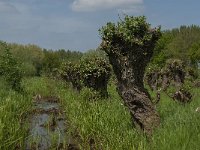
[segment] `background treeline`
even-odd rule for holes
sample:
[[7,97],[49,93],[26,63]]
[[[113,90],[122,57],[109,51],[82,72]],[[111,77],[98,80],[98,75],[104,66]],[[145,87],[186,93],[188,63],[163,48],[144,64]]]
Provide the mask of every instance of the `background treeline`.
[[54,69],[59,68],[62,62],[71,61],[73,61],[72,62],[80,59],[83,54],[81,52],[75,51],[66,50],[62,49],[58,50],[51,50],[43,49],[38,46],[30,44],[28,45],[22,45],[14,43],[14,44],[7,43],[0,41],[0,55],[2,56],[4,53],[4,45],[6,44],[11,53],[21,65],[23,71],[25,76],[39,76],[43,74],[49,75],[48,74],[53,72]]
[[177,28],[170,30],[163,31],[163,34],[161,38],[158,42],[156,47],[154,50],[154,56],[152,59],[152,63],[150,64],[156,65],[159,67],[163,67],[165,64],[166,60],[170,58],[174,58],[182,60],[185,64],[193,67],[197,67],[197,66],[200,61],[200,27],[195,25],[190,25],[192,26],[182,26],[179,28]]

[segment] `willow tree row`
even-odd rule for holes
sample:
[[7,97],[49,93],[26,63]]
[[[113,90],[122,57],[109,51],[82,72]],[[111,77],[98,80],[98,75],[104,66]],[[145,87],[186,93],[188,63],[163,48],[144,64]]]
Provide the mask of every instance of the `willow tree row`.
[[147,83],[153,92],[154,91],[163,91],[169,96],[175,100],[182,103],[186,103],[191,102],[192,98],[192,94],[189,91],[192,84],[191,84],[198,76],[197,72],[195,72],[193,68],[190,67],[185,65],[184,62],[178,59],[168,59],[166,62],[165,66],[162,68],[157,68],[155,67],[151,68],[147,71],[145,79],[146,79]]
[[91,58],[92,57],[82,59],[77,63],[73,62],[69,62],[65,63],[62,65],[61,74],[62,78],[66,81],[71,83],[74,89],[78,90],[79,92],[83,87],[87,87],[99,92],[100,96],[103,97],[108,97],[107,86],[111,73],[111,67],[109,63],[104,59],[96,56]]

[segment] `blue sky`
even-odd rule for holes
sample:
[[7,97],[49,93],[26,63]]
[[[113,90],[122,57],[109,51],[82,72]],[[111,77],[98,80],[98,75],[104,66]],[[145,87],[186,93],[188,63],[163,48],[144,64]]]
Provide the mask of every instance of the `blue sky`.
[[115,22],[118,20],[118,14],[122,16],[125,14],[138,16],[139,15],[145,15],[149,23],[151,23],[153,27],[161,25],[162,29],[169,29],[177,27],[181,25],[189,25],[193,24],[200,25],[200,0],[0,0],[0,40],[24,44],[36,44],[43,48],[52,49],[66,49],[84,51],[97,48],[101,40],[97,30],[110,21]]

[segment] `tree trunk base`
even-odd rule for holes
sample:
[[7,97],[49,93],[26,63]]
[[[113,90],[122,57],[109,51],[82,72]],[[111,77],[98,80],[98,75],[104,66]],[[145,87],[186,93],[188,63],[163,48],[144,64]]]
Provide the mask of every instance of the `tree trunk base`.
[[156,111],[154,106],[149,97],[145,92],[142,92],[136,89],[132,90],[127,90],[123,92],[122,92],[121,96],[123,99],[127,107],[129,108],[132,119],[132,121],[135,127],[140,129],[141,130],[142,130],[146,133],[144,134],[151,135],[153,132],[154,128],[158,127],[160,123],[160,118],[157,112]]

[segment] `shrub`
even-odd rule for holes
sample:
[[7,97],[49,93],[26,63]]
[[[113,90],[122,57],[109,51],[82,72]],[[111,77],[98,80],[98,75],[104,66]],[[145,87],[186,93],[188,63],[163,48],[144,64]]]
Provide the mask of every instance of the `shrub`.
[[72,82],[71,83],[74,89],[78,90],[79,91],[81,90],[82,86],[81,76],[80,69],[80,64],[76,63],[68,62],[67,63],[63,63],[61,69],[60,73],[62,78],[66,81],[68,82]]
[[103,97],[107,97],[108,96],[107,87],[108,82],[111,75],[111,68],[109,63],[104,59],[100,57],[95,56],[93,57],[87,57],[81,60],[80,69],[81,73],[81,77],[84,85],[89,88],[91,88],[96,91],[99,91],[101,96]]
[[107,89],[108,80],[109,80],[111,73],[111,68],[108,62],[104,59],[100,57],[94,56],[92,57],[85,57],[78,63],[66,62],[68,63],[63,63],[62,66],[60,73],[62,77],[65,81],[73,83],[72,84],[73,88],[79,91],[81,90],[83,86],[90,88],[98,93],[103,97],[107,97],[108,96]]
[[23,75],[20,63],[14,58],[10,52],[10,50],[6,43],[0,43],[2,44],[4,49],[4,53],[1,57],[0,62],[0,74],[4,77],[7,82],[11,87],[13,89],[17,91],[21,91],[21,82]]

